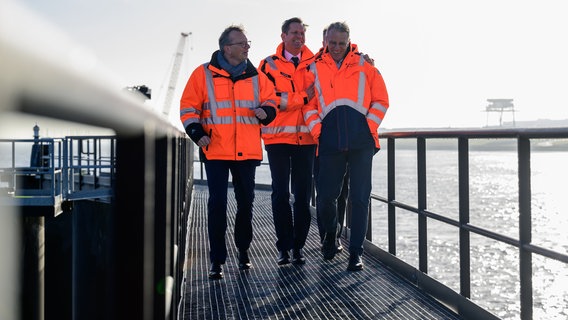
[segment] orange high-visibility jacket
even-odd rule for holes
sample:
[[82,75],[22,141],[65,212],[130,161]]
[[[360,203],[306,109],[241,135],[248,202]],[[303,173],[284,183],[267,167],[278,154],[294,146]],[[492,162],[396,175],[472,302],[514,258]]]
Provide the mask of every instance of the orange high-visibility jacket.
[[266,74],[270,81],[274,83],[278,97],[277,101],[278,105],[278,114],[274,121],[266,126],[262,127],[262,136],[265,145],[277,144],[311,145],[316,143],[310,133],[303,119],[302,108],[308,101],[306,90],[305,75],[308,66],[313,60],[314,55],[305,45],[301,51],[301,61],[296,69],[293,63],[287,60],[284,55],[284,45],[282,42],[277,48],[275,54],[268,57],[261,61],[258,69],[260,73]]
[[[389,107],[388,93],[382,76],[376,68],[367,62],[358,51],[356,45],[352,44],[350,50],[344,59],[339,69],[329,53],[325,52],[312,63],[308,77],[314,80],[315,96],[303,109],[304,118],[314,138],[321,144],[326,134],[323,130],[333,130],[339,134],[353,132],[360,128],[353,128],[356,124],[351,120],[363,117],[373,138],[376,148],[380,149],[378,134],[378,129]],[[342,118],[322,128],[322,124],[331,113],[334,119]],[[335,109],[340,106],[348,106],[348,112],[337,114]],[[350,147],[348,146],[336,146],[339,150]],[[337,141],[325,141],[330,144],[337,144]]]
[[205,134],[209,136],[211,140],[210,144],[201,148],[207,160],[262,160],[261,123],[252,110],[259,106],[263,108],[271,119],[264,119],[263,123],[270,122],[276,113],[276,95],[273,85],[264,74],[258,73],[255,67],[247,60],[248,65],[244,73],[234,79],[224,70],[215,63],[215,53],[210,63],[206,63],[195,69],[188,81],[182,95],[180,103],[180,119],[189,136],[196,142]]

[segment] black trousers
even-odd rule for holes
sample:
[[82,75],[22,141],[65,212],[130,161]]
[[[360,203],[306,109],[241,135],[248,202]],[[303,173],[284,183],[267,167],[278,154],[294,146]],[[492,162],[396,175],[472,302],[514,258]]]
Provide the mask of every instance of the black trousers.
[[337,214],[337,200],[340,196],[343,183],[347,168],[349,168],[349,200],[351,204],[351,230],[349,251],[353,254],[361,254],[363,251],[363,243],[365,238],[367,227],[368,211],[370,199],[372,170],[372,161],[375,150],[371,147],[319,155],[319,170],[317,186],[318,197],[317,198],[317,205],[320,210],[321,224],[325,232],[337,232],[338,215]]
[[235,218],[234,240],[236,247],[240,250],[248,250],[252,241],[253,234],[252,225],[252,213],[254,197],[255,178],[256,168],[261,161],[255,160],[236,161],[216,160],[206,160],[205,166],[209,191],[208,208],[208,230],[210,249],[210,262],[222,264],[226,263],[227,251],[225,237],[227,226],[227,210],[228,176],[230,171],[237,204],[237,210]]
[[[309,230],[311,220],[310,203],[312,184],[312,172],[316,145],[271,144],[266,146],[272,181],[272,196],[271,194],[273,217],[277,239],[276,246],[279,251],[284,251],[294,249],[300,249],[304,247]],[[290,203],[290,190],[294,196],[293,211]]]
[[[337,238],[340,238],[342,233],[345,220],[346,211],[348,210],[349,179],[349,170],[350,169],[346,168],[346,173],[343,179],[343,184],[341,190],[340,196],[337,200]],[[316,206],[316,213],[318,229],[320,237],[320,242],[324,240],[325,231],[322,224],[322,217],[320,216],[321,212],[319,206]],[[314,163],[314,180],[317,186],[318,175],[319,173],[319,159],[320,158],[316,157]]]

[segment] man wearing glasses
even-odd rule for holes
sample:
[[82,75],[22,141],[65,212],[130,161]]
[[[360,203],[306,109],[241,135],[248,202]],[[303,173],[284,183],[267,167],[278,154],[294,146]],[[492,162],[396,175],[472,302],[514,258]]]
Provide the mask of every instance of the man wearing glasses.
[[208,207],[208,230],[211,268],[209,274],[210,279],[223,279],[222,265],[226,262],[227,252],[226,244],[228,175],[231,174],[237,205],[235,220],[234,240],[238,251],[238,265],[241,270],[252,268],[248,252],[253,235],[252,220],[256,167],[260,165],[263,156],[260,132],[261,126],[269,124],[276,117],[276,95],[273,85],[264,74],[258,72],[248,58],[249,43],[241,26],[230,26],[224,30],[219,39],[219,49],[213,53],[210,61],[196,68],[192,73],[183,92],[180,103],[180,118],[187,134],[200,148],[200,159],[204,162],[209,192]]
[[339,21],[328,26],[326,36],[327,46],[311,66],[308,76],[314,80],[315,97],[304,108],[304,118],[313,136],[318,143],[319,171],[317,178],[317,202],[324,234],[322,250],[324,259],[332,260],[337,252],[336,244],[337,228],[337,200],[340,195],[345,174],[349,169],[349,198],[351,205],[351,228],[349,248],[350,255],[347,270],[358,271],[363,269],[362,252],[366,232],[371,188],[372,158],[379,149],[378,128],[384,117],[389,106],[388,94],[381,73],[360,54],[355,44],[351,44],[348,25]]

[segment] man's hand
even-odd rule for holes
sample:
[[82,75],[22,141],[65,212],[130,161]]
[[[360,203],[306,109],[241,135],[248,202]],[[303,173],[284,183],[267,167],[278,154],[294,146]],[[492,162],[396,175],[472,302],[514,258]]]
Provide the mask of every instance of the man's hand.
[[255,115],[258,119],[263,120],[267,118],[267,114],[266,113],[262,108],[258,107],[253,110],[255,114]]
[[210,144],[211,140],[210,137],[205,135],[201,138],[200,139],[197,143],[198,146],[200,147],[204,147]]

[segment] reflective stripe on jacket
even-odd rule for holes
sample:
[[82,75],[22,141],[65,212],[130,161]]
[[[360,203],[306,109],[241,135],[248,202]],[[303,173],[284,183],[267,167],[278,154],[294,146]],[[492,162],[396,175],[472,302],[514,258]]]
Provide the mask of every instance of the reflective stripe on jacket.
[[378,129],[389,107],[388,95],[384,81],[379,71],[365,60],[357,51],[357,46],[352,44],[350,50],[344,59],[339,69],[330,54],[325,51],[310,67],[310,76],[314,79],[315,97],[304,109],[304,118],[313,136],[318,140],[320,152],[324,145],[337,150],[346,150],[359,146],[364,132],[370,133],[374,141],[375,148],[380,149]]
[[261,125],[253,110],[259,106],[264,107],[274,108],[274,115],[276,111],[276,95],[273,86],[264,74],[259,74],[247,59],[249,65],[242,75],[232,79],[230,75],[216,64],[215,53],[210,63],[206,63],[195,69],[187,83],[180,102],[180,118],[187,132],[189,128],[198,128],[211,138],[211,143],[205,147],[201,147],[207,160],[262,160],[263,155],[260,129]]
[[277,48],[275,54],[264,59],[260,64],[258,69],[260,73],[266,74],[269,80],[273,82],[278,96],[277,101],[279,111],[274,121],[268,125],[262,128],[262,135],[265,145],[280,143],[297,145],[316,144],[307,127],[304,121],[302,113],[302,107],[309,101],[305,90],[307,86],[305,83],[307,68],[313,60],[314,54],[304,45],[301,52],[301,61],[296,69],[293,63],[287,60],[284,55],[284,45],[282,42]]

